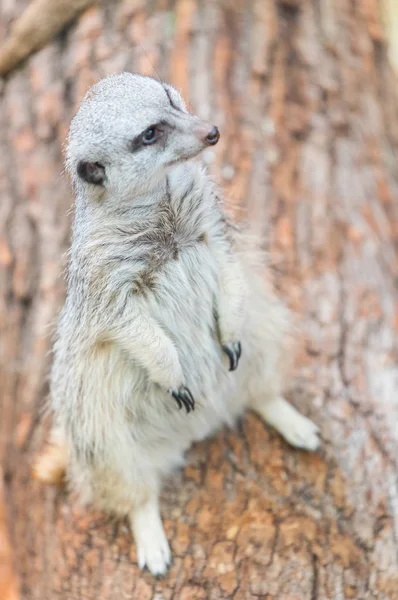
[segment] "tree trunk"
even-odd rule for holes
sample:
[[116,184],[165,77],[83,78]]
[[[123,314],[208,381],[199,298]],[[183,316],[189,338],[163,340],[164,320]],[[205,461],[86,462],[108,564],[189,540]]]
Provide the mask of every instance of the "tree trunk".
[[[9,531],[23,600],[84,599],[186,600],[191,599],[398,599],[398,487],[397,302],[398,124],[396,82],[388,65],[377,5],[373,0],[222,0],[127,0],[90,8],[80,20],[11,76],[5,85],[0,110],[0,411],[0,462],[4,470]],[[162,512],[175,559],[169,575],[160,580],[138,570],[134,545],[126,524],[110,522],[102,514],[77,506],[67,494],[31,480],[30,467],[47,434],[41,411],[46,395],[52,325],[63,299],[65,286],[61,274],[69,238],[71,190],[62,172],[62,149],[69,123],[86,89],[99,77],[125,69],[160,75],[180,88],[197,114],[218,124],[223,135],[217,148],[204,156],[229,201],[236,204],[238,216],[248,214],[252,228],[262,235],[273,264],[277,289],[297,313],[301,340],[291,400],[322,427],[323,449],[315,455],[293,450],[253,415],[247,415],[239,427],[200,444],[189,453],[187,467],[171,478],[162,495]],[[4,40],[8,23],[22,12],[25,1],[9,0],[0,7],[0,34]]]

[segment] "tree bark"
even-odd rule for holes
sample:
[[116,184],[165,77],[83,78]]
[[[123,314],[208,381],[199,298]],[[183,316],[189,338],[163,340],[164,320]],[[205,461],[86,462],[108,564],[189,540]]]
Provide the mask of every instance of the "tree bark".
[[[4,470],[9,531],[23,600],[133,598],[137,600],[256,599],[398,599],[398,428],[397,355],[398,111],[396,83],[389,66],[376,1],[324,0],[127,0],[106,2],[85,12],[80,20],[10,76],[5,85],[0,107],[0,462]],[[291,400],[322,427],[322,451],[313,455],[293,450],[253,415],[247,415],[235,431],[226,431],[192,449],[185,469],[171,478],[162,495],[162,512],[175,559],[169,575],[160,581],[138,570],[134,545],[126,524],[109,522],[102,514],[77,506],[68,495],[30,479],[31,465],[45,438],[47,427],[41,413],[46,393],[52,325],[64,296],[62,269],[69,238],[71,190],[62,172],[62,148],[70,121],[85,91],[98,77],[125,69],[155,74],[175,84],[191,102],[193,111],[219,125],[222,135],[218,148],[203,155],[230,202],[235,204],[238,217],[248,215],[252,229],[261,234],[273,264],[277,289],[297,313],[301,340]],[[26,2],[9,0],[0,6],[0,36],[4,40],[10,22],[20,14]]]

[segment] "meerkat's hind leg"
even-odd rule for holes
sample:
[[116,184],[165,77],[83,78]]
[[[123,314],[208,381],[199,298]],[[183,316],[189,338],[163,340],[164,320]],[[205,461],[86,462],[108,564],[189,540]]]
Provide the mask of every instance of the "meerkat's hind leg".
[[50,435],[49,440],[43,450],[36,459],[32,471],[32,476],[36,479],[44,483],[57,485],[62,487],[64,483],[66,470],[68,462],[68,447],[66,439],[61,429],[55,426]]
[[286,381],[289,377],[294,354],[294,339],[291,333],[291,318],[287,309],[271,295],[266,293],[256,279],[253,282],[253,289],[259,293],[253,293],[251,312],[251,320],[249,324],[250,338],[250,359],[248,363],[248,405],[267,423],[276,429],[288,443],[295,447],[314,451],[319,445],[318,428],[311,420],[304,416],[283,397],[283,392],[286,388]]
[[297,448],[313,451],[317,449],[319,445],[319,428],[308,418],[304,416],[287,401],[281,396],[275,396],[259,402],[252,403],[251,408],[260,415],[264,421],[276,429],[288,443]]
[[166,572],[171,560],[171,551],[164,530],[160,515],[158,501],[155,496],[149,499],[145,504],[135,507],[129,517],[132,531],[135,539],[137,551],[138,566],[142,569],[146,566],[153,575],[161,575]]

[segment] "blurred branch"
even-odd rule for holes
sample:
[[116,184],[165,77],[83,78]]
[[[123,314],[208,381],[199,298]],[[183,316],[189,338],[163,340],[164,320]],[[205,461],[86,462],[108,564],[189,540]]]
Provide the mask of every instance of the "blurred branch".
[[388,40],[388,53],[390,62],[396,74],[398,75],[398,0],[384,0],[383,4],[384,12],[384,17],[387,40]]
[[44,46],[83,10],[95,2],[97,0],[55,0],[33,0],[13,26],[9,38],[0,49],[0,76],[5,76],[30,55]]

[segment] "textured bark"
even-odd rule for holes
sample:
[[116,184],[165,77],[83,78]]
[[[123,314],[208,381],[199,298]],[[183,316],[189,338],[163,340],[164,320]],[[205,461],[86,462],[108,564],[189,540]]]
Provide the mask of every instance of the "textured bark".
[[[5,85],[0,111],[0,383],[0,459],[5,472],[7,510],[16,566],[23,600],[135,598],[141,600],[235,599],[398,599],[397,368],[397,338],[398,126],[396,83],[387,63],[378,5],[374,0],[247,0],[218,2],[214,0],[124,0],[89,9],[73,27],[28,61]],[[323,447],[316,456],[292,450],[256,417],[248,414],[236,431],[224,431],[190,451],[186,469],[172,477],[162,495],[162,512],[175,559],[169,575],[161,581],[138,571],[134,546],[126,524],[107,521],[102,514],[78,507],[67,495],[30,479],[31,464],[47,433],[40,411],[46,395],[51,326],[65,294],[61,272],[69,236],[71,192],[62,172],[62,148],[70,119],[88,86],[99,77],[124,69],[156,73],[181,89],[199,115],[218,124],[223,134],[218,147],[204,156],[239,215],[248,214],[252,228],[261,234],[273,261],[277,288],[298,314],[302,342],[293,384],[292,401],[322,427]],[[9,0],[0,7],[0,36],[5,39],[9,22],[20,13],[24,2]]]
[[13,566],[12,552],[7,529],[7,519],[3,494],[3,474],[0,467],[0,597],[4,600],[19,600],[16,576]]

